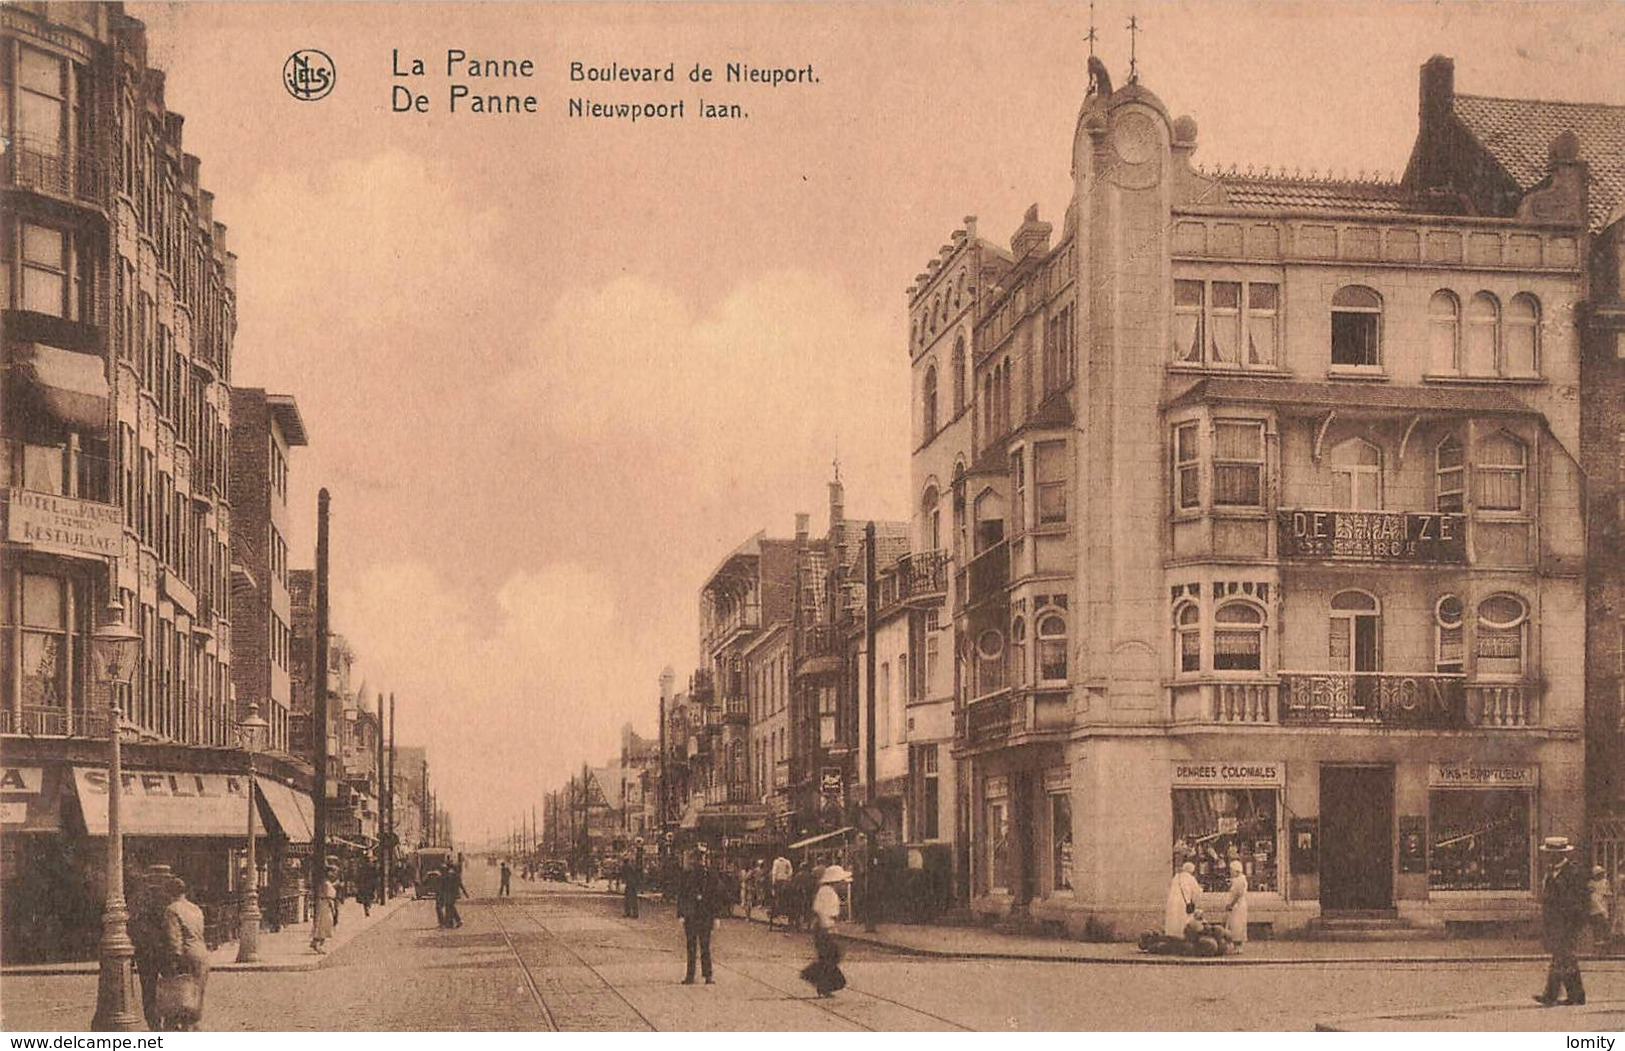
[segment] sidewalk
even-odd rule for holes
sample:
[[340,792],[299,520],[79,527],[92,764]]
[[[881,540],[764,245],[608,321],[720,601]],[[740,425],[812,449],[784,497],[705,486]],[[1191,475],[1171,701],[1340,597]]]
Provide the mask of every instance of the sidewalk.
[[1544,1008],[1530,1000],[1520,1003],[1479,1003],[1409,1011],[1343,1017],[1316,1022],[1315,1032],[1388,1032],[1463,1031],[1605,1033],[1625,1030],[1625,1000],[1600,1001],[1590,1000],[1584,1006]]
[[[1167,956],[1141,952],[1133,942],[1092,943],[1062,938],[1012,934],[986,927],[925,924],[880,924],[874,933],[865,932],[860,922],[842,922],[835,931],[838,939],[905,955],[951,959],[997,959],[1048,962],[1190,966],[1311,965],[1438,962],[1543,962],[1548,958],[1535,939],[1499,939],[1439,938],[1360,942],[1321,942],[1298,940],[1256,940],[1248,943],[1243,953],[1214,958]],[[752,923],[767,923],[760,909],[752,913]]]
[[[252,963],[237,963],[238,942],[231,941],[223,943],[210,953],[210,971],[306,971],[322,967],[338,949],[413,901],[409,892],[397,896],[387,903],[373,906],[369,917],[353,898],[341,905],[334,936],[326,942],[327,955],[317,954],[310,949],[311,923],[285,926],[279,932],[261,929],[258,947],[259,960]],[[97,973],[100,962],[91,960],[41,964],[8,965],[0,968],[0,975],[9,976]]]

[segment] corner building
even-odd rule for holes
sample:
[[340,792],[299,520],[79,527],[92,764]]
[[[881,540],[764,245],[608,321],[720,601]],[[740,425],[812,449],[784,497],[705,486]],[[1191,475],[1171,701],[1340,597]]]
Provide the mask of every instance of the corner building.
[[[1198,128],[1134,80],[1114,90],[1097,61],[1072,144],[1075,188],[1058,240],[1032,209],[1005,252],[962,230],[911,290],[915,377],[947,372],[967,415],[942,414],[955,437],[939,448],[929,425],[915,460],[924,531],[950,521],[958,761],[971,909],[1084,927],[1093,917],[1126,938],[1159,921],[1170,872],[1190,859],[1216,910],[1233,860],[1249,874],[1252,922],[1282,932],[1356,912],[1414,926],[1530,920],[1536,913],[1536,846],[1542,834],[1584,835],[1584,523],[1579,465],[1579,345],[1572,305],[1583,298],[1588,175],[1573,135],[1556,130],[1540,148],[1545,177],[1523,191],[1476,195],[1460,174],[1474,98],[1456,95],[1448,58],[1423,67],[1419,132],[1410,168],[1398,183],[1204,172],[1193,164]],[[935,390],[917,383],[921,419],[933,425]],[[967,362],[954,351],[969,328]]]

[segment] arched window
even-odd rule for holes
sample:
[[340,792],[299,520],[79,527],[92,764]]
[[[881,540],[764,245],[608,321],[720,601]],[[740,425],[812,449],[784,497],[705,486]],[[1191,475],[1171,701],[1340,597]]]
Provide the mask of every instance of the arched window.
[[1435,476],[1435,510],[1444,513],[1460,513],[1464,510],[1465,464],[1462,444],[1453,436],[1446,436],[1436,448]]
[[1178,607],[1175,613],[1175,626],[1179,664],[1179,671],[1184,673],[1201,671],[1200,608],[1195,602],[1187,602]]
[[1372,672],[1380,670],[1380,605],[1375,597],[1366,592],[1351,590],[1336,594],[1331,601],[1328,642],[1328,653],[1331,670],[1353,672]]
[[1507,313],[1504,337],[1504,374],[1515,376],[1538,376],[1540,364],[1539,357],[1540,306],[1538,300],[1528,293],[1520,293],[1511,300]]
[[1464,611],[1461,599],[1455,595],[1445,595],[1438,600],[1435,607],[1436,661],[1436,672],[1450,674],[1460,674],[1464,668],[1463,617]]
[[1064,617],[1058,613],[1042,614],[1037,623],[1037,677],[1042,682],[1065,682],[1068,675],[1067,629]]
[[922,416],[923,436],[928,439],[937,433],[937,372],[934,364],[927,367],[923,383],[922,404]]
[[1497,349],[1500,321],[1500,305],[1491,293],[1481,291],[1475,294],[1468,304],[1464,356],[1464,371],[1469,375],[1492,376],[1497,374]]
[[1012,618],[1009,641],[1009,658],[1008,663],[1012,684],[1016,686],[1024,686],[1028,681],[1026,659],[1026,622],[1020,615]]
[[1380,366],[1381,299],[1375,291],[1362,286],[1346,286],[1333,295],[1331,315],[1331,364],[1336,367],[1355,368],[1375,368]]
[[1004,505],[1002,497],[992,489],[986,489],[978,496],[974,504],[975,526],[975,553],[979,554],[1004,541]]
[[936,485],[928,485],[922,497],[921,506],[923,521],[923,539],[927,551],[935,552],[941,550],[940,521],[940,498]]
[[1430,372],[1437,374],[1453,373],[1458,370],[1458,353],[1460,310],[1459,299],[1449,290],[1439,290],[1433,294],[1429,306]]
[[1234,601],[1220,606],[1215,612],[1213,667],[1215,671],[1261,671],[1265,617],[1261,609],[1249,603]]
[[1479,605],[1475,647],[1477,676],[1484,678],[1519,678],[1524,674],[1527,645],[1528,609],[1522,598],[1509,594],[1497,594],[1484,599]]
[[1335,446],[1328,456],[1333,485],[1332,506],[1338,509],[1365,510],[1379,510],[1382,506],[1382,454],[1376,446],[1360,438],[1351,438]]
[[940,296],[933,300],[929,316],[930,326],[930,330],[933,334],[938,330],[941,310],[941,300]]
[[956,338],[951,361],[953,388],[953,410],[956,415],[964,410],[966,399],[967,375],[966,371],[967,365],[965,341],[963,335]]
[[1514,436],[1503,431],[1483,437],[1477,445],[1474,468],[1477,483],[1476,490],[1478,510],[1511,512],[1522,511],[1525,505],[1525,478],[1527,462],[1526,446]]

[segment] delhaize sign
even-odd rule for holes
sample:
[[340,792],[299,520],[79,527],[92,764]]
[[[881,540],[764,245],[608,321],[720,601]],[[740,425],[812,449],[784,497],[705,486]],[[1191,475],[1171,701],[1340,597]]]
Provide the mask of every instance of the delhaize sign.
[[1453,514],[1339,510],[1282,510],[1277,514],[1280,557],[1354,561],[1385,561],[1439,563],[1465,563],[1465,516]]
[[118,506],[7,487],[4,508],[5,519],[4,534],[7,540],[41,549],[96,558],[118,557],[122,553],[123,539],[122,511]]

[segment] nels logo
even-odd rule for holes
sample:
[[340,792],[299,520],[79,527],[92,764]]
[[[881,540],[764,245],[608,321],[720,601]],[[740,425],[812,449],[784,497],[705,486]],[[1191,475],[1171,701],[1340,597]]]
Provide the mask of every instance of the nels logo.
[[336,81],[336,71],[331,57],[318,49],[303,49],[293,53],[285,63],[283,71],[283,83],[288,92],[296,99],[303,101],[314,101],[325,97],[332,91]]

